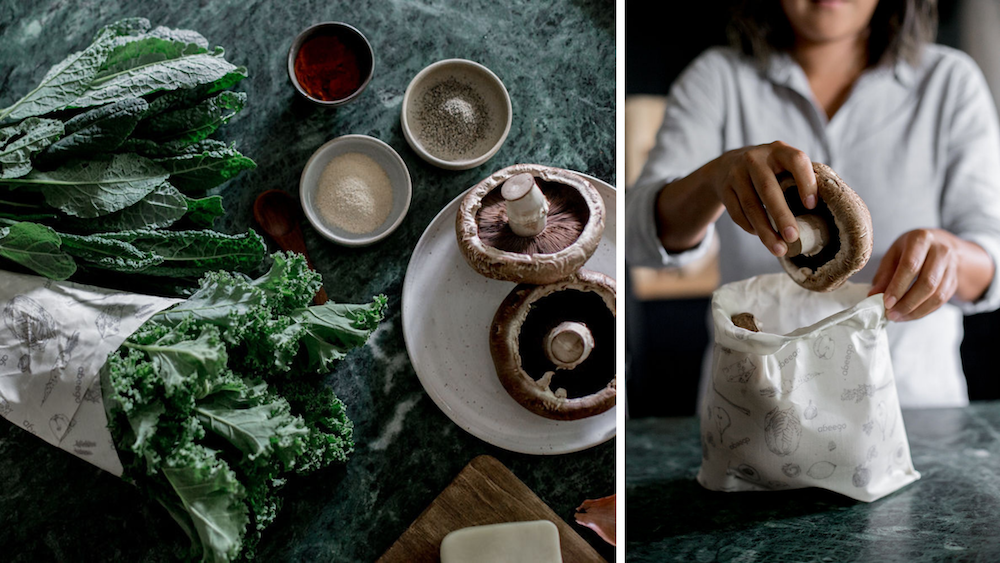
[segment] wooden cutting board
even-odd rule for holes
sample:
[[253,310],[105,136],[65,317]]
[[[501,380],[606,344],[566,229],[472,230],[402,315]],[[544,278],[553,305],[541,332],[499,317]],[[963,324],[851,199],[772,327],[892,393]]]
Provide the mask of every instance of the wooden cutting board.
[[598,553],[561,518],[500,462],[492,456],[483,455],[474,458],[385,553],[377,563],[440,563],[440,543],[449,532],[466,527],[516,521],[551,520],[558,527],[564,563],[607,563]]

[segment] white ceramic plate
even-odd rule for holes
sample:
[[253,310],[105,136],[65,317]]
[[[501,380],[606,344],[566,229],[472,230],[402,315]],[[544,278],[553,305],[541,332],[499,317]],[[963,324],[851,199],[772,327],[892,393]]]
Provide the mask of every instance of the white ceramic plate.
[[[458,248],[455,231],[455,218],[463,193],[447,205],[433,220],[417,243],[407,269],[402,292],[402,321],[405,344],[414,369],[427,393],[445,414],[466,431],[491,444],[512,451],[531,454],[559,454],[582,450],[604,442],[615,435],[615,408],[593,417],[575,421],[555,421],[537,415],[524,408],[508,395],[496,375],[488,344],[488,333],[496,309],[516,284],[489,279],[478,274],[466,263]],[[615,235],[615,189],[605,182],[586,175],[602,195],[605,207],[605,230],[598,249],[584,267],[615,277],[616,240]]]

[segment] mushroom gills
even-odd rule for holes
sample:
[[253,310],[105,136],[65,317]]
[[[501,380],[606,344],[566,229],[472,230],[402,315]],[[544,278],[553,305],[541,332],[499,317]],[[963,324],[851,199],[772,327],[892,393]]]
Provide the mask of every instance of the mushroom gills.
[[[534,186],[547,206],[547,213],[541,223],[543,228],[533,236],[523,236],[518,234],[514,226],[517,222],[510,217],[511,212],[517,214],[517,204],[512,205],[503,197],[504,186],[493,190],[482,199],[482,206],[476,215],[479,228],[479,236],[485,245],[504,251],[521,254],[554,254],[571,246],[579,237],[590,218],[590,213],[586,201],[574,188],[532,177]],[[520,176],[530,174],[519,174],[508,181]]]
[[[569,289],[543,297],[532,305],[521,328],[518,345],[522,370],[541,385],[546,385],[559,398],[565,390],[565,398],[572,399],[594,394],[606,387],[615,375],[615,346],[601,344],[614,342],[615,318],[598,293]],[[549,358],[548,338],[553,332],[564,334],[565,330],[557,328],[566,323],[584,325],[594,343],[583,359],[575,363],[572,368],[561,369],[558,363]],[[565,335],[567,339],[575,338]]]

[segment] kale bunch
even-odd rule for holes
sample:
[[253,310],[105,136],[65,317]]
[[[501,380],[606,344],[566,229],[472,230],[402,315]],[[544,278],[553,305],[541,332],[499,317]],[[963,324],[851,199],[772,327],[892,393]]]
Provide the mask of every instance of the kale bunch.
[[344,406],[321,377],[352,349],[363,345],[382,319],[387,298],[377,295],[370,304],[307,306],[320,287],[319,275],[309,269],[300,254],[275,254],[270,272],[257,279],[221,271],[207,274],[193,297],[153,316],[107,359],[100,378],[110,427],[125,468],[123,475],[163,505],[193,540],[193,550],[206,561],[226,561],[251,556],[262,530],[274,519],[280,506],[280,489],[289,475],[307,473],[346,459],[353,449],[352,424]]

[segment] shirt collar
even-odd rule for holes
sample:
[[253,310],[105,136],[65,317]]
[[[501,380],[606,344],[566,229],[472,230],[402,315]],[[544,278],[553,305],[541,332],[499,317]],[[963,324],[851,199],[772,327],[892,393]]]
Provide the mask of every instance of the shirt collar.
[[[796,84],[792,83],[796,74],[803,74],[802,70],[789,53],[783,51],[771,54],[765,69],[765,74],[769,80],[780,85],[795,88]],[[865,71],[865,74],[884,75],[890,75],[904,88],[911,87],[915,78],[915,70],[910,64],[903,60],[899,60],[890,66],[881,64]]]

